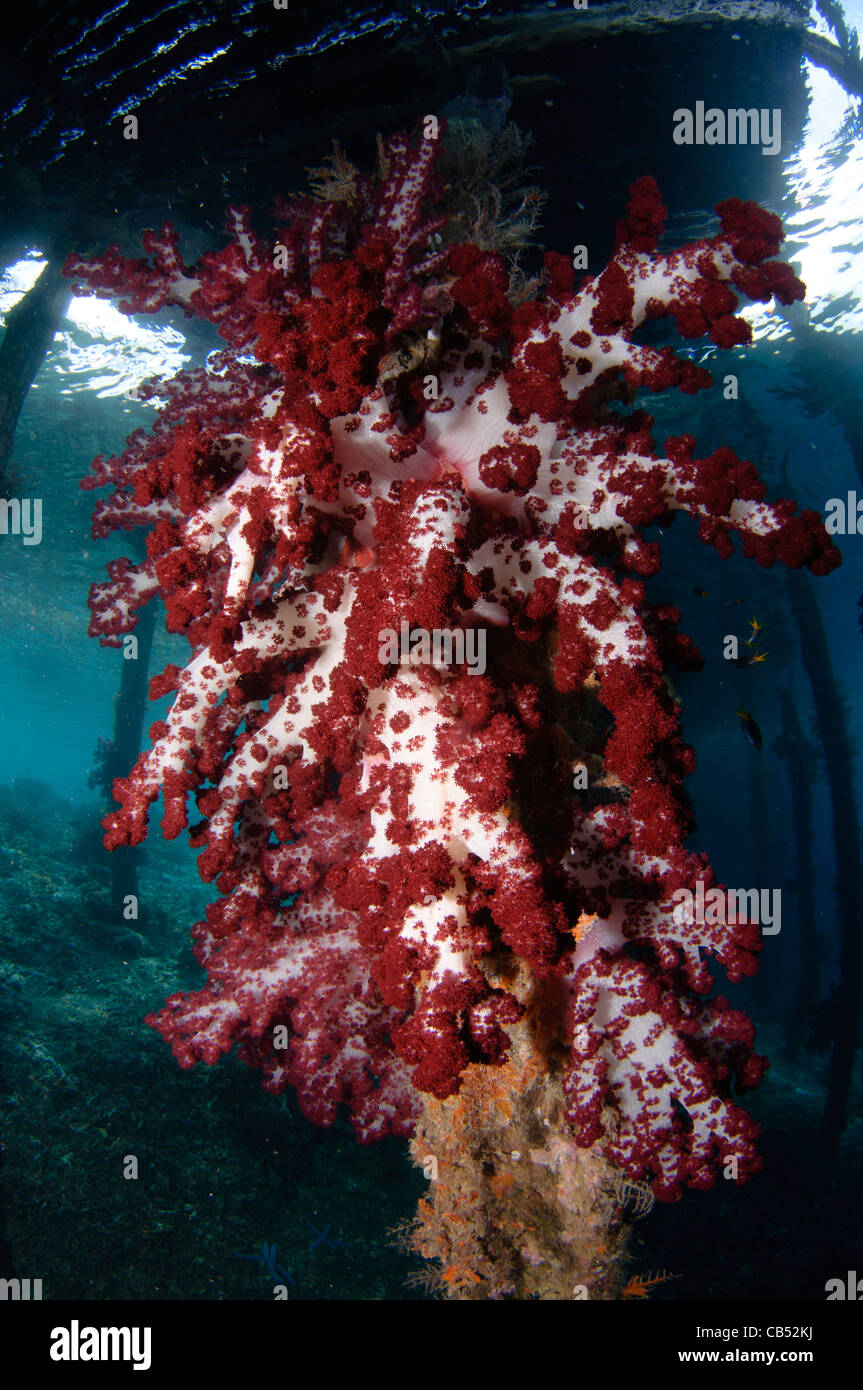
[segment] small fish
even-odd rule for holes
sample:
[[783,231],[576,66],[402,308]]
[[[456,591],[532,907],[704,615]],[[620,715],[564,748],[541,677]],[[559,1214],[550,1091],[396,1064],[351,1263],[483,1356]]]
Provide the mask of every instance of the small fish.
[[748,740],[755,748],[760,749],[762,746],[762,733],[757,723],[744,707],[742,707],[736,711],[737,718],[740,718],[745,735]]
[[669,696],[678,707],[682,707],[682,700],[669,675],[665,673],[662,678]]
[[708,589],[695,586],[693,590],[694,594],[700,597],[706,597],[708,594]]
[[752,646],[757,639],[758,635],[761,631],[761,625],[756,618],[753,617],[750,621],[750,635],[745,644],[748,646]]
[[724,603],[722,606],[726,608],[739,605],[744,602],[744,598],[738,598],[740,599],[731,600]]
[[342,565],[353,568],[363,569],[375,563],[375,552],[368,547],[355,547],[350,540],[346,538],[341,547],[339,554],[339,561]]
[[746,653],[735,658],[729,658],[729,664],[738,668],[745,668],[766,661],[768,654],[756,651]]

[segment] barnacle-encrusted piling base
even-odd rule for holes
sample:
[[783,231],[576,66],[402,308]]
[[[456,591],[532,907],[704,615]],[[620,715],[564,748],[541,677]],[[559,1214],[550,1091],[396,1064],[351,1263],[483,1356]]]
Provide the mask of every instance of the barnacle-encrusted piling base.
[[509,1057],[501,1066],[469,1065],[458,1093],[442,1101],[428,1095],[410,1149],[429,1180],[429,1193],[421,1199],[409,1238],[410,1248],[437,1266],[423,1281],[427,1287],[456,1299],[618,1299],[627,1280],[622,1267],[630,1229],[624,1211],[631,1202],[631,1187],[597,1150],[578,1148],[564,1116],[563,1052],[558,1063],[555,1043],[536,1034],[541,1013],[537,990],[525,1018],[508,1029],[513,1043]]

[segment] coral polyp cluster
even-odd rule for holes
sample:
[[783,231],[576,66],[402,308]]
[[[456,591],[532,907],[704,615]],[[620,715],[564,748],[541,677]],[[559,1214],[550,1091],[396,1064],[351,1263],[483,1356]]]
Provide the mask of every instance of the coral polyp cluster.
[[[69,257],[66,274],[133,313],[173,304],[215,324],[228,346],[202,366],[142,391],[162,407],[153,431],[134,433],[120,458],[97,460],[87,486],[114,488],[96,510],[96,533],[148,527],[146,560],[114,562],[91,594],[92,632],[116,645],[157,593],[165,603],[168,629],[189,639],[189,660],[154,679],[152,695],[177,694],[135,767],[113,787],[119,808],[105,820],[109,847],[141,842],[151,802],[164,797],[163,833],[179,835],[192,797],[199,817],[189,830],[202,873],[221,893],[193,934],[207,982],[197,993],[174,996],[153,1020],[184,1065],[214,1061],[235,1044],[273,1090],[294,1085],[305,1113],[324,1125],[346,1104],[360,1140],[416,1131],[445,1164],[446,1116],[466,1089],[515,1107],[502,1091],[529,1067],[539,1131],[513,1151],[534,1150],[566,1212],[555,1238],[576,1246],[588,1218],[577,1196],[578,1154],[672,1199],[684,1184],[709,1187],[724,1164],[741,1181],[758,1166],[754,1125],[730,1095],[759,1081],[751,1022],[712,994],[711,956],[736,980],[756,969],[757,924],[710,926],[671,909],[675,891],[714,883],[707,860],[683,846],[690,824],[682,784],[695,763],[664,678],[669,667],[700,664],[675,607],[649,602],[646,581],[660,569],[660,548],[646,528],[679,510],[696,519],[699,538],[727,556],[736,534],[751,557],[827,573],[839,560],[817,515],[767,498],[755,467],[726,448],[699,458],[693,436],[670,439],[659,454],[644,411],[623,409],[636,390],[707,390],[711,377],[685,357],[633,341],[641,325],[669,318],[683,337],[731,347],[750,338],[737,298],[799,300],[804,288],[775,256],[783,236],[778,218],[750,203],[721,203],[716,236],[660,254],[664,212],[654,180],[637,181],[608,267],[578,284],[566,259],[548,253],[543,292],[518,304],[501,254],[452,238],[437,168],[445,130],[427,121],[424,135],[382,141],[376,174],[363,177],[344,162],[330,196],[280,202],[271,236],[254,232],[248,208],[230,208],[227,246],[185,267],[171,226],[144,235],[148,259]],[[504,1297],[522,1289],[515,1268],[548,1270],[559,1255],[512,1222],[510,1273],[494,1278],[476,1253],[458,1263],[425,1235],[457,1294],[476,1282]],[[411,632],[469,634],[488,652],[484,671],[385,649],[381,637],[406,625]],[[512,1185],[473,1134],[473,1158],[498,1204]],[[575,1254],[565,1279],[594,1278]]]

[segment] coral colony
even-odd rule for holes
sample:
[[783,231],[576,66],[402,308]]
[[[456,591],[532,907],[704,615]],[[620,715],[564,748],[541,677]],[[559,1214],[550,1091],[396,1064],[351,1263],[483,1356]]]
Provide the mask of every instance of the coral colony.
[[193,932],[207,984],[151,1017],[183,1066],[214,1062],[234,1044],[272,1092],[292,1085],[307,1117],[327,1126],[345,1105],[360,1141],[408,1134],[430,1185],[408,1239],[436,1263],[438,1287],[457,1297],[618,1297],[628,1193],[670,1200],[725,1176],[742,1182],[757,1169],[756,1127],[731,1094],[757,1085],[764,1068],[748,1018],[711,993],[710,956],[736,981],[755,971],[760,929],[746,918],[727,925],[672,905],[715,884],[707,859],[683,848],[690,823],[681,784],[694,765],[665,673],[701,663],[674,607],[648,602],[644,581],[660,569],[659,545],[645,529],[681,510],[697,520],[699,538],[727,557],[736,532],[748,557],[827,574],[839,560],[817,514],[767,500],[755,467],[725,447],[701,459],[689,434],[656,451],[645,412],[623,409],[637,390],[697,392],[712,385],[709,373],[671,350],[634,344],[635,330],[654,319],[672,319],[680,336],[728,347],[750,340],[737,297],[793,302],[805,289],[776,255],[783,235],[778,217],[735,198],[720,204],[718,235],[660,255],[664,210],[653,178],[637,180],[608,266],[576,287],[570,262],[548,253],[544,288],[518,294],[501,252],[451,237],[439,167],[445,130],[429,117],[418,135],[380,141],[376,173],[362,177],[339,153],[322,195],[279,202],[271,240],[255,233],[248,208],[229,208],[229,245],[186,268],[172,226],[143,234],[148,259],[70,256],[64,273],[133,314],[173,304],[216,325],[227,345],[204,366],[141,389],[162,408],[152,432],[135,431],[121,457],[96,460],[85,487],[114,489],[95,509],[94,534],[148,527],[146,561],[115,560],[91,593],[92,633],[116,646],[154,595],[164,600],[168,629],[189,639],[189,661],[154,678],[151,696],[177,695],[130,775],[113,783],[119,808],[105,819],[109,848],[143,841],[150,804],[162,794],[166,837],[185,829],[191,793],[200,817],[189,831],[203,877],[222,894]]

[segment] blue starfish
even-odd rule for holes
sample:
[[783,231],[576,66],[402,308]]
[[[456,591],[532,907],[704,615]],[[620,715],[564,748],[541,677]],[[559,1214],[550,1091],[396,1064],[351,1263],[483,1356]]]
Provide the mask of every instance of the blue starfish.
[[335,1252],[345,1247],[345,1242],[335,1238],[330,1238],[331,1224],[325,1226],[322,1232],[315,1225],[306,1218],[305,1223],[317,1238],[308,1246],[311,1253],[320,1246]]
[[243,1254],[239,1252],[234,1252],[236,1257],[259,1264],[274,1282],[288,1284],[295,1286],[295,1281],[288,1271],[276,1263],[277,1255],[277,1247],[275,1243],[271,1245],[264,1241],[260,1250],[252,1254]]

